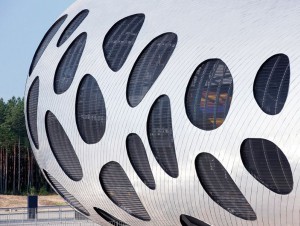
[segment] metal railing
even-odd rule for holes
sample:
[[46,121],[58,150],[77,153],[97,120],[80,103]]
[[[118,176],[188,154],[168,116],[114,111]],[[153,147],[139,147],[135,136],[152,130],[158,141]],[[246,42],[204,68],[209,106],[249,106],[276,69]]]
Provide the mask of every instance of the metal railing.
[[36,225],[43,226],[41,225],[54,226],[70,225],[79,226],[96,226],[98,225],[89,220],[83,215],[79,213],[70,207],[68,206],[43,206],[36,209],[24,208],[23,207],[17,208],[0,208],[0,225],[23,225],[32,226]]

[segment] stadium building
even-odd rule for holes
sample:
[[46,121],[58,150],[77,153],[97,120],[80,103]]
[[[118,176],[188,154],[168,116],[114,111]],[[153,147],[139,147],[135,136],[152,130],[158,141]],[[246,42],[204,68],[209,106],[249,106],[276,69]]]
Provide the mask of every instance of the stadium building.
[[300,1],[252,1],[150,0],[78,0],[61,15],[45,35],[37,49],[31,64],[25,92],[26,104],[25,109],[27,129],[34,154],[44,175],[55,191],[61,195],[75,209],[101,225],[171,226],[178,225],[239,225],[300,225],[300,192],[298,188],[300,176],[300,95]]

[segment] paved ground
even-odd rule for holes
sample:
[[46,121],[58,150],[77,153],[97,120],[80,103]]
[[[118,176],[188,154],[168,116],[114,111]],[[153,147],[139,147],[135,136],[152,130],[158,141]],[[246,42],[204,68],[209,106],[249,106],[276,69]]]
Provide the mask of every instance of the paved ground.
[[[27,207],[27,196],[7,195],[0,195],[0,208],[8,208],[23,207]],[[38,196],[38,206],[48,206],[67,205],[67,204],[60,196],[56,195],[49,195],[45,196]]]
[[61,222],[50,221],[46,222],[27,222],[21,223],[23,222],[13,223],[2,224],[0,225],[15,226],[99,226],[99,225],[92,222],[82,221],[73,221],[67,222],[65,221]]
[[45,225],[50,226],[92,226],[98,226],[98,225],[89,220],[68,206],[49,206],[47,207],[39,207],[37,211],[36,219],[28,219],[28,212],[31,211],[26,208],[0,208],[0,226],[6,225],[9,226],[14,226],[18,225],[23,226],[41,226]]

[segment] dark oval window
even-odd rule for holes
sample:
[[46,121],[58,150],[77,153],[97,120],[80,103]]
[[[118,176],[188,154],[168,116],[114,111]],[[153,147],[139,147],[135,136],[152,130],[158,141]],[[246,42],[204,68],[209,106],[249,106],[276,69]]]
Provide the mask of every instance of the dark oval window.
[[155,101],[151,109],[148,117],[147,126],[147,133],[150,145],[153,153],[157,161],[164,171],[170,176],[174,178],[178,177],[179,173],[176,155],[174,141],[173,137],[172,120],[171,110],[170,103],[168,96],[162,95]]
[[94,207],[94,210],[104,219],[109,223],[113,225],[122,226],[127,226],[129,225],[121,221],[115,217],[110,214],[99,208]]
[[87,36],[86,32],[82,33],[73,41],[64,54],[59,63],[56,70],[54,80],[54,90],[56,94],[61,94],[65,92],[70,86],[72,82],[76,72],[83,52],[85,45],[87,37]]
[[204,223],[206,222],[200,221],[200,220],[190,216],[182,214],[181,216],[180,214],[180,221],[182,226],[209,226],[211,225]]
[[145,148],[141,139],[137,134],[129,134],[126,140],[126,146],[129,159],[131,163],[137,174],[146,186],[153,190],[155,189],[155,183],[154,179],[149,163]]
[[105,193],[111,200],[114,203],[126,212],[131,215],[135,217],[144,221],[150,221],[150,217],[144,207],[134,189],[130,181],[125,172],[119,163],[111,161],[103,166],[100,173],[99,178],[102,188]]
[[232,214],[236,216],[245,220],[257,220],[256,215],[252,208],[243,195],[226,170],[218,160],[212,155],[208,153],[200,153],[196,158],[195,163],[197,175],[204,189],[209,196],[219,205]]
[[89,216],[90,215],[88,212],[77,199],[66,190],[60,183],[45,170],[43,170],[45,176],[49,182],[55,190],[60,196],[64,198],[64,200],[77,210],[85,215]]
[[106,123],[106,111],[104,99],[100,89],[96,81],[93,76],[89,75],[85,75],[82,79],[79,85],[76,101],[76,121],[79,132],[82,138],[85,142],[89,144],[93,144],[99,142],[103,136],[105,131]]
[[127,87],[127,99],[130,106],[133,107],[137,106],[142,100],[148,91],[152,86],[168,62],[176,46],[177,42],[177,35],[173,33],[166,33],[157,37],[150,42],[145,48],[139,56],[137,60],[134,65],[129,77]]
[[57,47],[60,47],[73,33],[79,26],[82,22],[87,16],[89,14],[89,10],[85,9],[78,13],[74,18],[68,25],[63,32],[60,37],[57,44]]
[[66,19],[67,17],[67,15],[65,15],[60,18],[52,25],[43,38],[38,47],[34,55],[29,71],[29,77],[31,74],[38,62],[48,45],[51,41],[54,36],[57,32]]
[[283,108],[288,95],[290,76],[290,68],[289,59],[286,55],[282,54],[278,54],[271,57],[265,61],[258,71],[255,79],[253,88],[254,94],[255,99],[261,109],[266,113],[270,115],[275,115],[281,112]]
[[126,60],[131,50],[140,31],[145,19],[145,14],[135,14],[122,19],[113,25],[106,35],[104,39],[103,46],[104,55],[108,65],[112,70],[116,72],[122,67]]
[[284,195],[285,194],[289,194],[293,189],[293,177],[290,165],[286,157],[282,151],[272,142],[268,140],[257,138],[249,138],[244,140],[241,146],[241,156],[244,166],[253,177],[269,189],[276,193]]
[[185,105],[187,116],[193,125],[203,130],[212,130],[217,128],[222,125],[228,113],[230,106],[233,93],[233,79],[229,70],[225,63],[219,59],[212,59],[205,61],[198,66],[194,72],[188,85],[185,97]]
[[27,101],[27,107],[26,105],[27,113],[27,118],[28,128],[34,145],[37,150],[39,147],[38,135],[37,124],[37,110],[38,106],[39,90],[39,77],[36,77],[32,83],[32,84],[28,92]]
[[62,169],[71,180],[77,181],[81,180],[83,176],[82,169],[79,160],[71,143],[61,124],[53,113],[47,110],[45,123],[47,135],[51,149],[58,163]]

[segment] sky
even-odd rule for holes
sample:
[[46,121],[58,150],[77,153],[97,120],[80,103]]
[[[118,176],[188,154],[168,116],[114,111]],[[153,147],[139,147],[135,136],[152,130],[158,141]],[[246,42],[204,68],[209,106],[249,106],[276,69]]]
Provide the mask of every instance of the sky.
[[6,101],[13,96],[20,97],[24,97],[25,85],[30,65],[35,51],[46,32],[56,20],[75,0],[0,0],[0,98],[2,98]]

